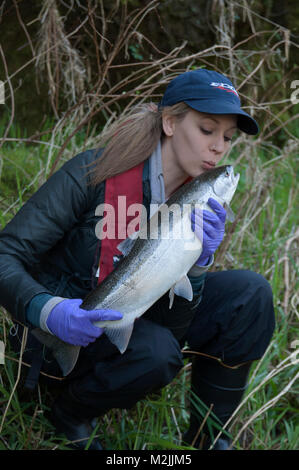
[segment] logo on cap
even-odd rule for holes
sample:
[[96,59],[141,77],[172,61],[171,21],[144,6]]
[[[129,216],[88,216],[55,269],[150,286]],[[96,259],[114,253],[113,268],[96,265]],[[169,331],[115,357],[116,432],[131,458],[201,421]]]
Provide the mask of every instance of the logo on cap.
[[228,92],[232,92],[238,97],[239,97],[237,92],[235,88],[233,86],[226,83],[222,83],[212,82],[211,81],[210,86],[216,87],[216,88],[224,90]]

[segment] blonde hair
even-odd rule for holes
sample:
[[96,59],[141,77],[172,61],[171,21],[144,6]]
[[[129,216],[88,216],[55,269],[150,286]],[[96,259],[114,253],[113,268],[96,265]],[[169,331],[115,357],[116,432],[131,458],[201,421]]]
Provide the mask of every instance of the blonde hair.
[[162,116],[165,114],[175,117],[181,121],[190,110],[190,107],[182,102],[174,105],[165,107],[161,109],[154,103],[143,104],[133,108],[131,112],[123,118],[119,119],[104,132],[101,138],[100,147],[104,149],[100,157],[96,160],[94,168],[90,171],[92,184],[96,185],[107,179],[130,169],[149,158],[163,135]]

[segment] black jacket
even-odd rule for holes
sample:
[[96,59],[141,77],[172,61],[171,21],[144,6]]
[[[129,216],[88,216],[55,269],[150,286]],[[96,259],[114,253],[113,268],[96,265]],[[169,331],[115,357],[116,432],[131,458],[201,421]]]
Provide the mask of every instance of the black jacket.
[[25,311],[27,305],[34,296],[40,293],[48,293],[73,298],[83,298],[97,282],[95,276],[98,265],[100,253],[100,244],[95,234],[95,226],[99,219],[95,214],[96,206],[104,202],[105,190],[105,182],[95,187],[90,184],[90,178],[85,175],[91,168],[86,166],[100,156],[92,149],[76,156],[62,166],[24,205],[16,215],[0,233],[0,304],[5,307],[14,319],[26,324]]
[[[90,150],[79,154],[63,165],[24,205],[16,215],[0,233],[0,303],[11,314],[12,318],[30,327],[25,315],[26,307],[34,296],[41,293],[47,293],[68,298],[84,298],[90,290],[96,287],[97,283],[96,273],[98,268],[101,248],[99,239],[95,236],[95,227],[100,218],[95,212],[98,205],[104,203],[105,193],[105,181],[96,187],[90,184],[90,177],[86,174],[92,167],[85,167],[100,157],[100,151]],[[148,213],[151,199],[147,160],[144,165],[143,178],[143,201]],[[192,307],[194,302],[198,302],[198,295],[188,304],[187,310]]]

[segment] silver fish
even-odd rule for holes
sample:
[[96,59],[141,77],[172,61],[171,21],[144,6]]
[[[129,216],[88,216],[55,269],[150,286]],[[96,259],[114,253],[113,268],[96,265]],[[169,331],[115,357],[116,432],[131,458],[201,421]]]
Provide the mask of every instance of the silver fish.
[[[192,230],[190,217],[192,208],[197,207],[212,211],[207,202],[210,197],[216,199],[219,203],[228,207],[237,187],[240,174],[234,175],[233,166],[222,166],[204,173],[183,186],[176,191],[165,204],[161,205],[148,221],[144,219],[139,232],[119,245],[119,250],[123,252],[124,257],[110,275],[106,277],[102,283],[87,295],[80,307],[85,310],[102,309],[111,309],[120,311],[123,315],[122,320],[95,322],[96,326],[103,328],[110,341],[118,347],[120,353],[124,353],[126,349],[131,336],[135,320],[148,310],[154,303],[168,291],[170,298],[170,309],[175,295],[179,295],[191,301],[193,297],[192,287],[187,274],[201,254],[202,248],[202,243]],[[53,354],[60,366],[64,375],[68,375],[76,363],[81,346],[76,346],[65,343],[58,338],[37,328],[33,333],[41,342],[52,349]],[[226,210],[229,215],[231,210]]]

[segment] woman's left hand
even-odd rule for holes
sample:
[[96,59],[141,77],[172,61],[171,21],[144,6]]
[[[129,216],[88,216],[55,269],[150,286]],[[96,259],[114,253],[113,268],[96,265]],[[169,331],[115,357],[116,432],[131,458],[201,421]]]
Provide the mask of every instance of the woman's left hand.
[[224,236],[225,227],[226,211],[215,199],[209,197],[208,204],[215,213],[207,210],[194,209],[191,214],[191,226],[196,235],[203,243],[202,252],[196,264],[200,266],[205,266],[208,262],[210,257],[216,250],[222,241]]

